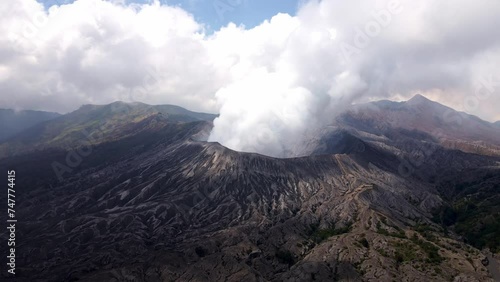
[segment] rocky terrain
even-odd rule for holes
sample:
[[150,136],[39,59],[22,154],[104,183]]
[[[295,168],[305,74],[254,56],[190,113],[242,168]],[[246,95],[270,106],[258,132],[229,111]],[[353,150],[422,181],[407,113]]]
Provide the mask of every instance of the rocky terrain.
[[[0,170],[16,169],[18,195],[16,208],[20,222],[18,232],[18,281],[495,281],[495,255],[498,251],[500,161],[495,151],[500,141],[493,125],[464,115],[464,124],[470,123],[478,133],[456,132],[440,121],[430,125],[424,120],[408,126],[420,113],[429,116],[433,102],[417,97],[404,104],[374,103],[378,110],[348,111],[310,140],[299,158],[277,159],[255,154],[235,152],[215,143],[204,142],[211,128],[211,118],[194,118],[184,111],[175,118],[160,111],[129,105],[103,107],[88,106],[57,121],[44,123],[42,132],[27,131],[0,146],[6,152],[0,162]],[[95,120],[110,127],[91,142],[71,136],[71,128],[96,132]],[[481,141],[481,151],[472,152],[468,146],[451,146],[442,139],[474,144]],[[405,120],[397,112],[403,112],[410,108],[416,115]],[[26,140],[26,147],[15,146],[21,140]],[[6,232],[0,234],[3,242],[6,238]]]

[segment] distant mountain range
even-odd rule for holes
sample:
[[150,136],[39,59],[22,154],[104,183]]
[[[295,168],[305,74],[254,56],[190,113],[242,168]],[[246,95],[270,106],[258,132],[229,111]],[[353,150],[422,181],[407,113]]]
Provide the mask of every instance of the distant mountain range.
[[53,119],[61,115],[57,113],[38,111],[16,111],[8,109],[0,109],[0,141],[5,140],[39,123]]
[[[193,113],[178,107],[119,103],[103,106],[86,105],[74,112],[37,125],[0,144],[0,171],[16,169],[18,193],[16,211],[23,222],[18,228],[20,244],[16,252],[17,263],[22,269],[15,281],[390,281],[493,281],[498,262],[487,249],[495,253],[500,252],[500,157],[498,153],[500,129],[476,117],[461,113],[420,96],[405,102],[381,101],[353,106],[335,118],[332,124],[316,132],[292,153],[304,157],[281,159],[230,150],[217,143],[206,142],[215,115]],[[0,239],[5,241],[8,235],[4,230]],[[6,194],[0,194],[0,201],[6,201]],[[0,252],[5,252],[6,244],[1,244]]]

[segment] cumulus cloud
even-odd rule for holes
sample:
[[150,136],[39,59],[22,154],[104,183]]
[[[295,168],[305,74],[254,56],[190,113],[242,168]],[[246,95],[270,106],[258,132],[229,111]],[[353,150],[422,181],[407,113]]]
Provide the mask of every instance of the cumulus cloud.
[[180,8],[161,5],[157,2],[143,5],[124,5],[98,0],[78,0],[71,4],[50,7],[46,12],[42,5],[32,0],[4,1],[0,4],[1,23],[0,77],[1,105],[5,107],[35,108],[65,112],[72,110],[84,103],[107,103],[118,100],[133,101],[143,101],[149,103],[170,103],[188,105],[197,110],[214,111],[214,93],[223,85],[205,47],[203,26],[195,21],[192,16]]
[[84,103],[107,103],[117,100],[176,104],[195,110],[221,113],[209,138],[237,150],[256,152],[274,156],[292,156],[296,146],[313,131],[331,122],[335,115],[351,103],[383,98],[406,98],[418,93],[489,120],[499,120],[500,88],[500,28],[500,3],[496,0],[471,1],[467,0],[416,1],[402,0],[305,1],[295,15],[279,14],[251,29],[230,24],[211,34],[205,32],[204,25],[180,8],[163,5],[156,1],[150,4],[124,4],[119,1],[79,0],[71,4],[54,6],[47,10],[33,0],[3,1],[0,6],[0,107],[69,111]]

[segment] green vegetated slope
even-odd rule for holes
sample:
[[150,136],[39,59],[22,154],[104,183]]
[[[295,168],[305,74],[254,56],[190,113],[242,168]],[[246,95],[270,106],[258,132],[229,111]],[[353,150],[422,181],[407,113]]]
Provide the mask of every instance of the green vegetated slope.
[[[497,169],[483,172],[478,171],[470,172],[470,176],[462,178],[455,182],[449,181],[442,184],[440,188],[444,196],[448,198],[448,203],[435,212],[434,220],[446,227],[452,229],[457,233],[463,236],[468,243],[480,249],[486,248],[490,248],[492,252],[500,252],[500,176]],[[449,195],[444,194],[444,191],[452,192]]]
[[50,148],[67,148],[88,145],[90,141],[93,145],[103,142],[111,141],[130,136],[152,127],[162,127],[155,122],[178,122],[211,121],[217,116],[210,114],[192,112],[177,106],[169,105],[161,105],[155,106],[139,103],[130,103],[116,102],[108,105],[85,105],[73,112],[55,119],[39,124],[27,131],[21,133],[15,137],[0,145],[0,157],[10,156],[25,152],[35,151]]

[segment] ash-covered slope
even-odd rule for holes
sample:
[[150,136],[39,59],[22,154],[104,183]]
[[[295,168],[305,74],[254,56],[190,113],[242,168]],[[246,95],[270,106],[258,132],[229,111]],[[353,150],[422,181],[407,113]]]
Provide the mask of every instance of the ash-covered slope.
[[[468,281],[488,281],[489,274],[481,263],[484,256],[452,235],[445,237],[441,228],[430,220],[432,210],[441,206],[443,201],[435,187],[417,177],[398,174],[400,160],[396,155],[361,140],[363,146],[330,154],[290,159],[278,159],[232,151],[218,144],[194,141],[193,137],[206,130],[207,122],[175,123],[154,117],[145,121],[142,127],[147,129],[121,139],[95,144],[90,154],[61,181],[49,169],[54,162],[65,164],[68,152],[61,150],[45,150],[0,161],[1,169],[16,169],[18,177],[18,219],[24,219],[18,230],[18,275],[16,281],[210,281],[309,281],[320,280],[389,281],[402,279],[436,281],[464,278]],[[444,150],[434,157],[437,162],[449,160],[448,175],[470,168],[480,169],[497,166],[496,159],[476,157],[456,151]]]
[[[0,171],[16,169],[17,181],[16,211],[20,222],[17,231],[17,281],[389,281],[406,279],[410,281],[493,281],[482,261],[486,257],[454,233],[454,227],[470,223],[444,217],[451,204],[474,193],[481,196],[477,204],[494,207],[494,189],[500,180],[488,175],[498,175],[500,158],[446,149],[425,132],[387,127],[382,134],[350,126],[325,128],[313,147],[312,155],[300,158],[282,159],[232,151],[218,144],[202,142],[211,126],[211,121],[177,121],[157,113],[146,115],[133,109],[117,121],[115,112],[101,111],[101,122],[117,125],[92,142],[64,137],[34,151],[0,160]],[[90,107],[75,118],[65,116],[74,124],[88,124],[96,114]],[[61,133],[73,130],[69,125],[56,136],[71,136]],[[496,233],[481,234],[482,238],[489,238]],[[2,232],[1,241],[6,239],[7,233]],[[457,189],[464,184],[471,189]]]

